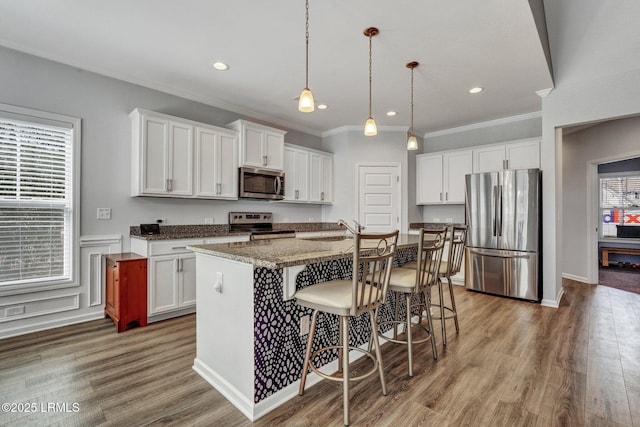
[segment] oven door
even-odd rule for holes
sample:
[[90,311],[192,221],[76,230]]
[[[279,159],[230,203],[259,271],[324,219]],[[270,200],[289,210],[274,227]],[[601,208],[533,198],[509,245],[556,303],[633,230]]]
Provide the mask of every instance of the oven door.
[[285,181],[283,172],[272,171],[250,168],[239,168],[239,197],[244,198],[256,198],[263,199],[280,200],[284,199],[284,189]]

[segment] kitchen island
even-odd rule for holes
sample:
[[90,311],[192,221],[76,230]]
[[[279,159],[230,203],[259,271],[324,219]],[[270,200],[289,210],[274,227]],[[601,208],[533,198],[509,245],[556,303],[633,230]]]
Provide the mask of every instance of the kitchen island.
[[[207,245],[196,245],[187,247],[196,253],[196,277],[197,313],[196,340],[197,352],[193,369],[218,390],[250,419],[254,420],[297,395],[308,334],[308,323],[311,310],[298,306],[293,298],[295,291],[314,284],[330,280],[351,278],[353,246],[353,240],[348,238],[333,241],[296,239],[292,238]],[[338,341],[338,321],[333,315],[320,315],[314,345],[318,348]],[[403,234],[399,236],[394,266],[416,259],[419,236]],[[370,334],[369,317],[364,315],[352,319],[350,326],[352,345],[367,345]],[[381,320],[391,319],[393,302],[391,297],[380,311]],[[326,353],[317,365],[334,364],[337,369],[336,354]],[[309,385],[319,381],[320,377],[310,373],[307,381]]]

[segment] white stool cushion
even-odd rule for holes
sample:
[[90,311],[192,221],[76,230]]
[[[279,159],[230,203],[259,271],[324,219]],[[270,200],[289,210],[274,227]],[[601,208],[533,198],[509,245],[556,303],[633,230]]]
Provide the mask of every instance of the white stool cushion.
[[[337,280],[333,281],[325,282],[309,286],[299,291],[294,295],[298,304],[320,310],[332,313],[341,314],[346,311],[347,313],[353,304],[352,297],[352,290],[353,284],[352,280]],[[365,290],[365,300],[368,300],[371,291],[377,292],[377,288],[367,284]],[[361,287],[358,291],[358,295],[360,295]],[[372,302],[376,302],[375,298]]]

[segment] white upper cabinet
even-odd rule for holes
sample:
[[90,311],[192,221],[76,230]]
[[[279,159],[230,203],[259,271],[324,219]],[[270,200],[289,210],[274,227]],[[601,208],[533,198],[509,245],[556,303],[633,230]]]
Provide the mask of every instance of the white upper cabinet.
[[286,132],[281,130],[253,123],[243,120],[238,120],[227,125],[238,132],[239,136],[239,141],[240,165],[246,167],[252,167],[283,171],[284,165],[284,136]]
[[473,150],[473,171],[477,173],[498,171],[504,169],[519,169],[540,168],[540,142],[539,138],[531,139],[481,147],[477,148]]
[[285,196],[284,200],[288,202],[309,202],[309,152],[305,150],[286,145],[284,149]]
[[152,196],[194,198],[215,198],[232,199],[237,198],[237,170],[238,164],[237,143],[238,139],[235,133],[226,129],[200,123],[137,108],[130,115],[132,122],[132,177],[131,196]]
[[459,151],[443,152],[416,156],[416,174],[417,178],[416,191],[416,204],[463,204],[465,196],[465,175],[472,172],[472,150],[461,150]]
[[195,193],[196,197],[236,199],[238,192],[237,152],[238,148],[238,139],[235,133],[230,131],[226,132],[209,128],[196,127],[196,154]]
[[313,203],[332,203],[332,197],[333,155],[328,153],[312,152],[310,154],[310,181],[309,200]]
[[332,175],[333,157],[331,153],[327,153],[285,143],[284,156],[285,190],[285,197],[284,202],[303,203],[327,204],[332,202]]
[[191,196],[193,192],[192,181],[193,132],[192,127],[186,126],[167,117],[158,117],[141,110],[134,110],[131,115],[132,123],[132,195],[157,195],[179,197]]

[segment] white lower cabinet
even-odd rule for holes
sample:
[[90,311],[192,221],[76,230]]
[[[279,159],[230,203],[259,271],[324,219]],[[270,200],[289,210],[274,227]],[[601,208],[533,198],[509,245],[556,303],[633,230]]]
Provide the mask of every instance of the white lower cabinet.
[[195,255],[184,255],[180,256],[168,255],[160,256],[151,257],[148,264],[149,268],[148,274],[150,281],[148,292],[148,314],[153,315],[169,311],[173,311],[189,307],[195,307],[196,302],[195,287]]

